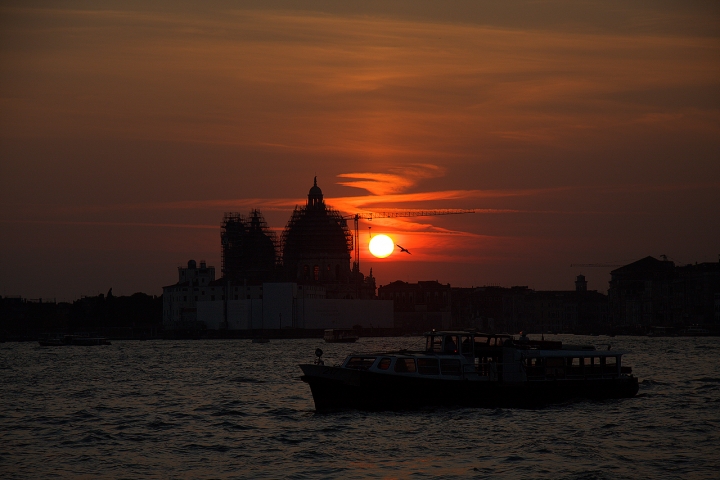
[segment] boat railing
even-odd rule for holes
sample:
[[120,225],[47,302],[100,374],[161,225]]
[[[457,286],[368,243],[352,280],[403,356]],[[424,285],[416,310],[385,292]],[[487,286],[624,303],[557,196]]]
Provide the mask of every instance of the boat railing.
[[617,364],[597,365],[599,364],[575,366],[561,365],[528,366],[523,362],[521,364],[525,371],[528,380],[568,379],[587,379],[616,378],[623,374],[630,374],[632,370],[630,367],[618,367]]

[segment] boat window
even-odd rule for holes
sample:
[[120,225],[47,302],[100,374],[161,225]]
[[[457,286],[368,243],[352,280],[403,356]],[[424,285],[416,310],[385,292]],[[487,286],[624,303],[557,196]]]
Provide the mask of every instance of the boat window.
[[542,358],[529,358],[527,365],[527,375],[532,376],[536,376],[543,375],[544,373],[542,362]]
[[381,370],[388,370],[390,366],[391,362],[391,358],[382,358],[378,364],[377,368]]
[[361,370],[366,370],[370,368],[375,361],[375,357],[353,357],[346,363],[346,368],[356,369]]
[[550,357],[552,358],[547,358],[546,365],[549,367],[561,367],[565,366],[564,363],[564,359],[562,358],[556,358]]
[[461,348],[461,353],[465,355],[472,355],[473,353],[473,341],[472,337],[466,336],[468,337],[462,337]]
[[411,358],[397,358],[395,366],[395,371],[401,373],[413,373],[416,371],[415,360]]
[[617,358],[615,357],[606,357],[605,360],[606,371],[610,373],[614,372],[616,370],[617,362]]
[[443,375],[460,375],[460,361],[451,359],[441,359],[441,371]]
[[445,337],[444,353],[458,353],[459,337],[457,336],[451,336],[449,335]]
[[582,359],[578,357],[568,358],[569,373],[575,375],[581,375],[583,372],[582,362],[581,364]]
[[418,373],[425,375],[439,375],[439,364],[438,359],[434,358],[420,358],[417,360],[418,368]]
[[442,336],[431,336],[427,336],[426,351],[439,353],[442,352]]

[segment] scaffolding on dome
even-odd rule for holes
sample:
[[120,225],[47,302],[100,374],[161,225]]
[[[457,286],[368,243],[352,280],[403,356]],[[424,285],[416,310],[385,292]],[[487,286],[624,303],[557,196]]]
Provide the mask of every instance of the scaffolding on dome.
[[327,207],[324,202],[314,206],[296,207],[282,234],[281,239],[283,265],[287,273],[292,275],[302,257],[310,257],[317,255],[347,258],[348,268],[348,274],[351,254],[353,250],[353,237],[346,221],[338,211]]
[[279,263],[277,234],[271,231],[259,210],[253,209],[247,217],[235,212],[226,212],[224,216],[221,231],[222,255],[222,273],[224,278],[232,280],[246,280],[252,282],[258,282],[269,281],[273,279],[276,267]]

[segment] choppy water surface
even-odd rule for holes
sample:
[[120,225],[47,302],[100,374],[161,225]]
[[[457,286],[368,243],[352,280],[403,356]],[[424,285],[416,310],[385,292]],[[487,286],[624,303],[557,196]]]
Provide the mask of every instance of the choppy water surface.
[[298,363],[312,362],[315,347],[323,347],[327,365],[341,361],[348,352],[418,347],[421,338],[365,338],[353,345],[328,345],[319,340],[281,340],[255,345],[248,340],[115,342],[105,347],[43,347],[28,343],[0,343],[0,477],[9,478],[87,477],[292,478],[440,477],[445,478],[719,478],[720,461],[720,338],[584,338],[559,336],[570,343],[612,341],[613,347],[633,351],[624,358],[641,380],[640,395],[632,400],[569,404],[538,410],[495,409],[433,409],[405,412],[315,414],[309,387],[299,380]]

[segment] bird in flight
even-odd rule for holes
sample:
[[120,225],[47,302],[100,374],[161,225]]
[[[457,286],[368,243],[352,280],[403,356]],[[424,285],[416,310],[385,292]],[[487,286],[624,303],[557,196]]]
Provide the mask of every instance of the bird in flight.
[[401,252],[404,252],[408,254],[412,254],[407,249],[397,244],[396,245],[399,249],[400,247]]

